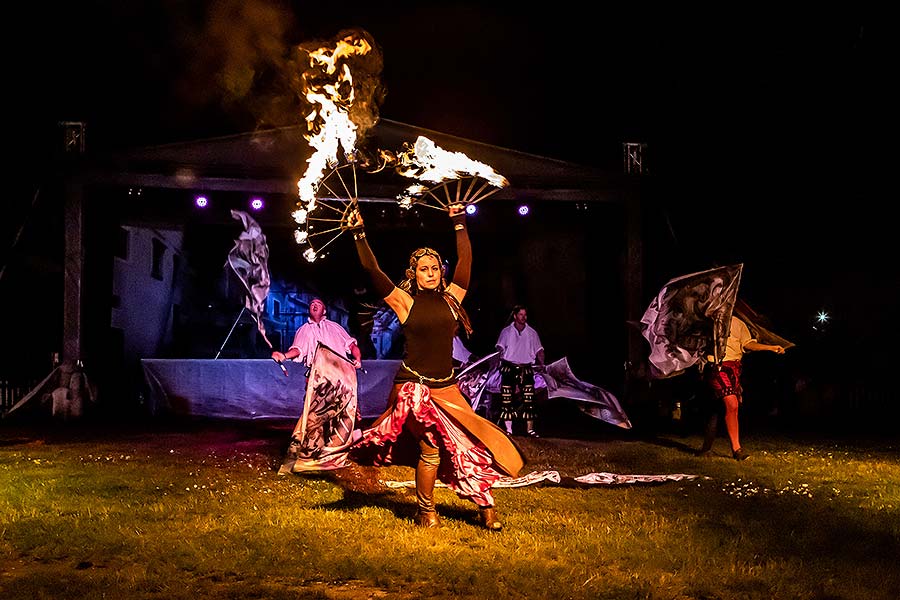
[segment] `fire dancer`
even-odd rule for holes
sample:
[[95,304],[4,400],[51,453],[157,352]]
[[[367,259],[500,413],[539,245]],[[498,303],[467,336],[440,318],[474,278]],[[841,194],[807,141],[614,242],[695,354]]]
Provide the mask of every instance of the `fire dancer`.
[[434,499],[435,480],[439,478],[461,497],[470,499],[478,506],[481,524],[492,532],[503,529],[495,508],[491,487],[503,474],[516,477],[525,461],[517,448],[498,427],[475,414],[456,384],[452,360],[452,343],[460,324],[469,334],[471,330],[469,319],[461,304],[469,285],[472,255],[463,206],[455,203],[447,208],[455,229],[458,260],[452,282],[448,286],[442,275],[442,263],[439,254],[431,248],[420,248],[411,254],[405,280],[398,287],[382,272],[368,243],[358,209],[351,211],[345,226],[353,232],[359,257],[378,294],[398,316],[405,335],[404,355],[388,401],[388,409],[364,432],[353,453],[374,451],[376,464],[407,464],[414,467],[417,502],[416,525],[424,527],[440,527]]

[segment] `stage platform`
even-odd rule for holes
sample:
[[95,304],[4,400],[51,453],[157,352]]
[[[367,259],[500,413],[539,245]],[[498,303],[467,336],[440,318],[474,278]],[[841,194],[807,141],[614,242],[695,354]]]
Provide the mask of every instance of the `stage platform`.
[[[141,363],[148,392],[147,403],[152,414],[171,414],[229,419],[298,419],[302,414],[306,380],[306,367],[301,363],[285,362],[289,375],[285,376],[277,364],[270,359],[142,359]],[[363,419],[377,417],[385,410],[393,379],[400,365],[400,360],[366,360],[358,372],[358,403],[360,415]]]

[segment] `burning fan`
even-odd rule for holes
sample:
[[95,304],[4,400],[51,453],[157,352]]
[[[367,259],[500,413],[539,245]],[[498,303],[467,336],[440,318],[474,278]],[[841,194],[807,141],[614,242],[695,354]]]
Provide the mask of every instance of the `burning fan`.
[[294,212],[292,216],[301,227],[294,231],[295,241],[299,244],[307,244],[310,246],[302,254],[307,261],[312,262],[321,257],[325,248],[341,235],[345,229],[341,224],[346,224],[349,215],[357,205],[357,187],[356,164],[353,160],[333,168],[319,182],[319,191],[325,190],[329,196],[318,196]]
[[[350,68],[350,61],[361,61],[366,57],[372,58],[374,66],[364,72],[372,79],[374,73],[380,71],[380,53],[375,50],[374,42],[366,32],[361,31],[341,33],[333,42],[320,47],[315,43],[301,48],[308,56],[308,68],[301,75],[302,95],[311,107],[305,118],[309,130],[305,137],[314,151],[307,161],[308,167],[298,184],[298,209],[291,215],[300,226],[294,233],[298,244],[310,244],[302,255],[312,263],[328,245],[342,233],[340,223],[357,201],[356,182],[356,144],[361,122],[374,123],[373,105],[371,98],[373,86],[356,84]],[[361,99],[357,97],[357,87],[368,90]],[[325,189],[330,197],[322,198],[316,196]],[[343,162],[339,161],[339,150],[342,150]]]
[[[314,151],[307,161],[308,167],[298,184],[299,203],[292,216],[300,226],[295,232],[296,243],[310,245],[302,254],[310,263],[321,257],[324,249],[347,230],[348,219],[358,205],[357,170],[374,166],[356,147],[361,122],[371,127],[377,120],[373,99],[377,86],[364,84],[380,69],[380,54],[367,32],[341,34],[333,42],[320,47],[316,44],[301,48],[308,58],[307,69],[300,78],[302,95],[311,107],[305,118],[308,126],[306,137]],[[407,188],[398,198],[401,207],[407,208],[415,204],[449,212],[449,206],[475,204],[508,185],[508,181],[487,165],[470,159],[463,153],[446,151],[424,136],[420,136],[411,148],[408,143],[400,154],[378,149],[378,163],[372,173],[391,167],[400,175],[423,182]],[[352,61],[364,63],[367,56],[371,64],[362,83],[355,81],[349,65]],[[366,90],[359,98],[356,89]],[[338,160],[342,149],[343,162]]]
[[486,164],[470,159],[464,153],[444,151],[428,138],[420,136],[413,147],[397,155],[395,170],[401,175],[437,185],[430,187],[419,184],[410,185],[397,199],[402,208],[409,208],[414,204],[445,211],[452,205],[465,205],[474,204],[488,197],[509,184],[505,177],[499,174]]

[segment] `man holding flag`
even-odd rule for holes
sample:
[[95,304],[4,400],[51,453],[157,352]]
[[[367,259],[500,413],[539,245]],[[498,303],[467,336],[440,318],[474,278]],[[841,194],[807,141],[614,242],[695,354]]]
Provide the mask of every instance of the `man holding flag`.
[[641,320],[641,332],[651,346],[649,358],[651,377],[664,378],[679,375],[692,365],[699,365],[710,394],[705,407],[708,414],[703,445],[697,454],[703,456],[712,456],[711,450],[717,434],[719,399],[724,403],[726,426],[731,444],[733,459],[744,460],[749,456],[739,442],[738,409],[742,401],[742,390],[740,382],[743,355],[749,351],[768,350],[782,355],[790,343],[753,324],[761,339],[764,333],[772,344],[761,343],[751,333],[746,322],[733,313],[746,314],[751,311],[737,298],[743,264],[715,268],[678,277],[669,281],[652,301]]
[[325,303],[320,299],[315,297],[309,304],[309,317],[308,322],[301,326],[296,332],[292,344],[285,353],[276,350],[272,352],[272,359],[279,363],[289,359],[299,362],[304,362],[307,367],[311,367],[317,346],[320,343],[339,353],[343,351],[347,357],[352,356],[354,368],[361,368],[361,353],[356,341],[338,324],[327,319]]
[[709,389],[710,397],[706,401],[712,405],[707,407],[708,416],[703,446],[698,452],[698,456],[712,457],[712,448],[718,432],[718,400],[723,401],[725,408],[725,424],[731,445],[733,458],[740,461],[750,456],[742,447],[739,438],[739,424],[738,413],[742,398],[741,376],[743,355],[750,351],[768,351],[784,355],[785,349],[782,345],[772,344],[761,344],[753,337],[746,323],[735,316],[732,317],[724,358],[720,365],[712,364],[704,372],[704,380]]

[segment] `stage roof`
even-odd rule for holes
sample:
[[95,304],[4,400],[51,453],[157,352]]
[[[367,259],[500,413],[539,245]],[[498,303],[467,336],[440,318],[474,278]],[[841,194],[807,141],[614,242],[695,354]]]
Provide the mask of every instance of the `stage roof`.
[[[291,126],[226,136],[131,149],[89,158],[71,175],[85,183],[221,191],[297,194],[297,182],[302,176],[312,150],[304,136],[305,126]],[[623,173],[604,170],[490,145],[382,118],[358,143],[359,147],[400,151],[405,143],[413,144],[419,135],[428,137],[444,150],[463,153],[470,158],[489,165],[509,180],[511,185],[492,195],[494,199],[539,201],[620,202],[634,181]],[[358,178],[359,201],[392,200],[413,181],[391,172],[372,174],[360,172]]]

